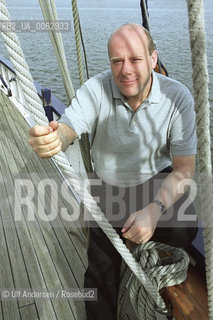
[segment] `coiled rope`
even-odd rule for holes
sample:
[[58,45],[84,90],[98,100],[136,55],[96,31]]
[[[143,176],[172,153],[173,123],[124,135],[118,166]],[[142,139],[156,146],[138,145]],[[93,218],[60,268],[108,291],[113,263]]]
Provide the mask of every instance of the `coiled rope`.
[[204,242],[206,269],[206,273],[208,293],[209,313],[209,319],[213,320],[213,237],[212,219],[213,205],[213,200],[212,196],[213,192],[212,183],[212,178],[211,157],[209,121],[210,117],[209,115],[210,111],[208,87],[208,75],[205,38],[206,40],[204,17],[204,9],[203,0],[188,0],[188,8],[189,26],[190,40],[192,59],[193,75],[192,73],[195,102],[195,107],[197,115],[198,154],[199,176],[199,183],[201,199],[201,208],[203,228]]
[[[133,253],[135,258],[140,264],[142,268],[147,274],[147,275],[159,290],[163,287],[177,285],[186,280],[186,272],[188,267],[189,259],[186,253],[182,250],[178,248],[174,248],[164,244],[151,241],[136,247]],[[153,303],[146,291],[146,289],[136,277],[132,273],[125,261],[123,259],[121,269],[121,280],[118,301],[119,302],[118,309],[118,315],[117,319],[121,320],[134,319],[133,314],[135,314],[138,319],[145,319],[154,320],[156,319],[155,310],[153,307]],[[163,258],[159,258],[159,250],[165,252],[170,255]],[[131,301],[131,305],[129,304],[129,300]]]
[[[122,257],[125,261],[125,262],[141,283],[149,296],[150,301],[152,301],[152,310],[156,307],[163,312],[167,310],[164,302],[158,292],[158,286],[155,282],[153,283],[130,252],[128,248],[124,244],[116,232],[109,223],[92,197],[88,192],[86,187],[70,165],[64,153],[60,152],[52,158],[55,163],[82,200],[86,208],[105,233]],[[44,111],[39,99],[30,74],[28,65],[25,61],[24,55],[21,49],[19,41],[16,35],[13,33],[1,32],[4,39],[12,62],[13,62],[16,72],[17,78],[21,86],[26,97],[27,102],[36,122],[41,125],[48,125],[48,121],[44,113]],[[6,9],[4,0],[0,0],[0,20],[10,20],[10,16],[8,10]],[[148,315],[144,320],[153,320],[153,317]],[[186,270],[181,270],[185,274],[184,279],[186,274]],[[185,264],[189,261],[186,259]]]

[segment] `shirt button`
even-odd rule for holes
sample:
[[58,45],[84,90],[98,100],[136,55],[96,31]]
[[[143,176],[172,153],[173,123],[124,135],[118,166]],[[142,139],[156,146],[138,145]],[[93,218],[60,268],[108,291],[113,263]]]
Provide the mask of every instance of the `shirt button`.
[[136,124],[135,120],[134,122],[133,120],[132,125],[135,126]]

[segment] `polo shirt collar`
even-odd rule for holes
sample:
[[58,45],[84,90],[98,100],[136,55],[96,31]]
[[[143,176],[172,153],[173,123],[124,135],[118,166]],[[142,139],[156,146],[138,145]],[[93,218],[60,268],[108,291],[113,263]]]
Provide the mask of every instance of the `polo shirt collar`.
[[159,103],[161,100],[161,96],[160,85],[157,75],[155,71],[152,71],[152,78],[153,76],[152,86],[151,90],[147,98],[147,100],[151,103]]
[[120,92],[114,81],[113,76],[111,73],[111,80],[112,90],[113,98],[122,99],[122,101],[124,97],[123,96]]
[[[152,87],[150,93],[147,98],[146,101],[148,101],[151,103],[158,103],[161,101],[161,97],[160,86],[159,81],[155,72],[153,70],[152,73],[153,78]],[[124,98],[123,96],[120,92],[114,81],[112,74],[111,75],[111,81],[113,98],[121,99],[123,102]]]

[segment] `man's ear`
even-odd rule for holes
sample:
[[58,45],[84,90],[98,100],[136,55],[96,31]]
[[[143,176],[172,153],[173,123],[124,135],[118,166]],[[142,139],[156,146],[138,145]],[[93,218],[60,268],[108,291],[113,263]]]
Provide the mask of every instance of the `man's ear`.
[[151,56],[152,60],[152,68],[153,70],[156,66],[158,57],[157,55],[157,51],[155,50],[154,50]]

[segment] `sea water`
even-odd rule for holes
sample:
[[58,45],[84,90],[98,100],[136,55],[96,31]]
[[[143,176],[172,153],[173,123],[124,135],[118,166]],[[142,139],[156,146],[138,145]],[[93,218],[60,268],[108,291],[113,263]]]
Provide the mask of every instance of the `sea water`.
[[[182,82],[193,92],[192,87],[192,79],[191,56],[188,26],[187,0],[149,0],[149,16],[151,32],[157,44],[158,51],[161,60],[166,67],[171,77]],[[109,69],[109,64],[107,52],[107,42],[110,35],[117,27],[126,22],[135,22],[141,24],[140,0],[78,0],[80,18],[82,30],[87,56],[89,75],[92,76],[102,71]],[[47,32],[39,32],[33,33],[21,31],[18,35],[27,61],[34,79],[41,83],[45,87],[51,88],[53,93],[66,104],[67,101],[56,59],[54,55],[51,43]],[[75,89],[79,87],[77,62],[75,49],[74,32],[71,4],[71,0],[56,0],[58,15],[59,19],[69,20],[71,23],[71,31],[62,33],[67,60],[72,79]],[[13,20],[37,20],[42,19],[42,14],[37,0],[7,0],[7,6]],[[209,84],[210,104],[213,108],[213,11],[212,0],[204,0],[205,12],[207,54],[209,77]],[[2,40],[0,38],[0,54],[7,58],[8,56]],[[213,120],[211,115],[211,124],[213,128]]]

